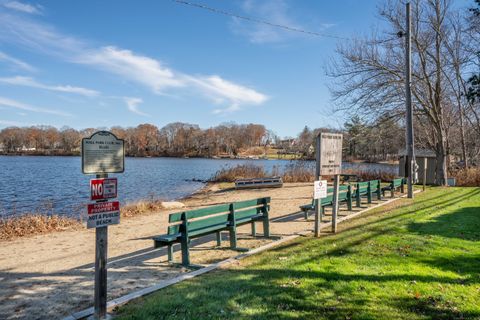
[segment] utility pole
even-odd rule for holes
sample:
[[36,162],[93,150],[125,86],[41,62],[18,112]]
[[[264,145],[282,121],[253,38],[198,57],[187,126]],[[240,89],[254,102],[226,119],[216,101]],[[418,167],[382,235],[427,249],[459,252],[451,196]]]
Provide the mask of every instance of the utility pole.
[[408,198],[414,199],[413,189],[414,177],[416,170],[416,164],[414,150],[414,142],[413,119],[413,111],[411,97],[411,31],[410,8],[410,4],[408,1],[406,4],[406,75],[405,79],[406,93],[406,120],[407,154],[409,163],[408,168]]

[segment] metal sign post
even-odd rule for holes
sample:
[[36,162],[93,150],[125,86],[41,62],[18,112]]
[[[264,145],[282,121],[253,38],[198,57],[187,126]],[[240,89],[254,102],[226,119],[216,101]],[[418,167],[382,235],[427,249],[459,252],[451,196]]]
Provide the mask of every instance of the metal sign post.
[[[332,232],[336,233],[337,227],[338,205],[339,182],[341,173],[342,155],[342,149],[343,135],[334,133],[321,133],[317,138],[317,152],[316,156],[317,162],[317,173],[318,171],[317,180],[319,175],[334,175],[334,189],[333,198],[332,221]],[[319,227],[317,234],[317,229],[315,227],[315,236],[319,237]],[[316,220],[317,218],[317,204],[316,206]]]
[[[106,266],[107,262],[108,236],[108,226],[97,227],[96,230],[95,262],[95,273],[94,306],[94,315],[96,319],[104,319],[107,314],[106,303],[107,305],[107,270]],[[109,174],[98,174],[96,179],[107,178]],[[97,203],[106,201],[104,200],[97,200]]]
[[87,206],[88,209],[87,228],[96,228],[95,260],[94,319],[107,319],[107,271],[108,225],[119,224],[120,220],[120,207],[118,201],[108,201],[108,199],[112,199],[117,197],[117,178],[108,179],[108,173],[119,173],[124,172],[124,141],[107,131],[100,131],[95,133],[89,138],[82,139],[82,172],[85,174],[96,174],[96,179],[90,180],[90,199],[97,201]]

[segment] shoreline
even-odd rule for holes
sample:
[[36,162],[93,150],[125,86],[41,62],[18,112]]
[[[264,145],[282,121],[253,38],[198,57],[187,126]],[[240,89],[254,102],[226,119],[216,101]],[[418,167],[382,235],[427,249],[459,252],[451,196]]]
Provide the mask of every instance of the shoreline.
[[[85,226],[85,222],[81,214],[77,217],[69,216],[58,214],[25,213],[17,216],[12,216],[0,217],[0,243],[12,241],[36,236],[75,230],[88,230]],[[161,203],[186,202],[191,201],[196,198],[204,196],[209,192],[227,191],[233,188],[226,188],[222,185],[233,184],[231,183],[226,183],[206,182],[205,185],[194,192],[181,198],[165,201],[158,199],[149,200],[145,199],[140,199],[136,201],[124,203],[121,208],[121,219],[132,219],[139,216],[144,216],[169,210],[162,207]],[[182,210],[180,208],[173,210]]]
[[[62,232],[54,232],[19,238],[9,241],[0,241],[0,255],[2,256],[0,292],[0,314],[6,315],[6,319],[33,319],[65,316],[75,311],[81,310],[91,305],[93,290],[95,243],[95,230],[83,228],[76,230],[66,230]],[[109,227],[109,298],[118,297],[162,280],[172,278],[189,270],[167,264],[166,249],[154,249],[151,238],[156,235],[165,234],[168,224],[168,215],[179,209],[162,210],[123,219],[120,224]],[[286,183],[283,188],[240,190],[222,189],[214,184],[202,193],[197,193],[184,200],[185,208],[179,210],[191,210],[220,203],[240,201],[267,196],[272,197],[271,210],[271,233],[279,236],[291,233],[293,228],[304,229],[313,227],[312,220],[306,221],[302,219],[294,223],[275,222],[279,217],[298,211],[298,206],[310,202],[312,187],[310,183]],[[227,241],[223,242],[221,250],[215,249],[216,241],[207,237],[194,242],[191,252],[192,261],[202,264],[207,264],[225,259],[238,253],[228,249]],[[253,238],[249,235],[250,225],[240,227],[238,243],[242,247],[257,247],[270,241],[262,237]],[[178,262],[180,253],[176,247],[174,255]],[[261,223],[256,229],[261,233],[262,229]]]
[[[267,155],[267,156],[250,155],[240,156],[228,156],[224,155],[204,156],[185,156],[177,155],[145,156],[132,156],[126,155],[125,158],[138,158],[142,159],[155,158],[166,158],[189,159],[199,159],[222,160],[272,160],[295,161],[315,161],[315,158],[285,158]],[[69,154],[50,154],[38,153],[40,154],[32,153],[0,153],[0,156],[11,157],[36,157],[34,156],[43,157],[81,157],[81,153]],[[372,162],[367,160],[359,159],[353,159],[355,160],[343,161],[343,163],[362,164],[369,164],[392,165],[398,165],[400,161],[396,160],[383,160]]]

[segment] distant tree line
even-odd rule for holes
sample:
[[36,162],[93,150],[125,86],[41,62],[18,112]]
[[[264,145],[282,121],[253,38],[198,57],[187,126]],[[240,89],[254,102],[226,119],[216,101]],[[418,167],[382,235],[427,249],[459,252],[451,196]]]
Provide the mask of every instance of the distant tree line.
[[[110,131],[126,142],[126,155],[131,156],[179,156],[208,157],[224,154],[236,156],[241,149],[268,145],[275,139],[275,135],[266,129],[264,125],[256,124],[241,124],[229,123],[206,129],[201,129],[199,125],[177,122],[159,128],[152,124],[142,124],[132,128],[112,127]],[[50,126],[33,126],[31,127],[9,127],[0,131],[0,149],[3,153],[12,154],[24,153],[31,154],[42,154],[71,155],[80,153],[80,146],[82,138],[91,136],[94,132],[105,128],[90,128],[79,130],[66,127],[60,129]]]
[[296,154],[301,159],[314,159],[315,137],[321,132],[336,132],[344,134],[344,155],[347,160],[357,160],[378,161],[395,159],[399,149],[403,148],[404,141],[402,128],[391,119],[368,124],[355,117],[345,123],[345,129],[317,128],[312,130],[306,126],[295,138],[280,139],[277,135],[263,125],[259,124],[242,124],[228,123],[202,130],[198,125],[178,122],[172,123],[160,128],[152,124],[141,124],[136,127],[125,128],[117,126],[110,128],[89,128],[81,130],[77,130],[67,127],[59,129],[51,126],[9,127],[0,131],[0,151],[5,154],[71,155],[76,155],[80,154],[81,139],[90,136],[98,130],[109,130],[118,137],[125,140],[126,152],[127,156],[181,156],[197,157],[236,156],[251,149],[252,154],[259,155],[258,148],[263,153],[268,146],[280,153]]

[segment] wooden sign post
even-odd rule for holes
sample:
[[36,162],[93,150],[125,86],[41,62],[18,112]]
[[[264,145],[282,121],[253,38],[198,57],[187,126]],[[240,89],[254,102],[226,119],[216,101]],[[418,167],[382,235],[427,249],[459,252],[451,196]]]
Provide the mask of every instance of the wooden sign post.
[[[337,227],[338,205],[339,182],[341,173],[342,155],[342,149],[343,135],[334,133],[321,133],[317,136],[316,143],[316,179],[319,180],[322,175],[334,175],[334,190],[333,197],[332,220],[332,232],[336,233]],[[319,205],[316,200],[315,205],[315,236],[318,237],[320,233],[320,222],[317,223],[317,218],[319,222],[321,218],[319,211]]]
[[96,174],[96,179],[90,181],[90,199],[97,201],[92,204],[88,204],[88,209],[87,228],[96,228],[95,263],[94,314],[95,319],[107,319],[107,271],[108,225],[119,224],[120,220],[120,209],[118,201],[107,201],[117,196],[117,182],[116,178],[108,179],[108,173],[119,173],[124,172],[124,141],[107,131],[100,131],[95,133],[89,138],[82,139],[82,172],[85,174]]
[[[314,233],[315,237],[319,237],[320,235],[320,225],[322,217],[321,218],[320,211],[320,201],[322,201],[318,199],[314,199],[315,217],[314,229]],[[320,136],[317,136],[316,139],[316,170],[315,179],[316,181],[320,180],[320,174],[321,176],[320,169]]]

